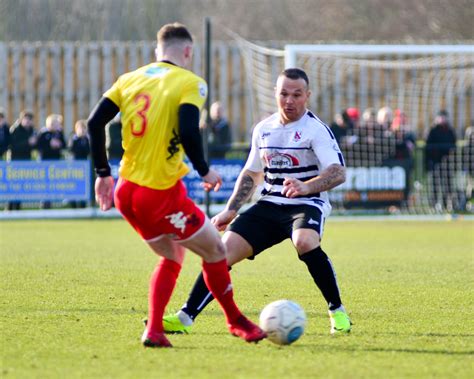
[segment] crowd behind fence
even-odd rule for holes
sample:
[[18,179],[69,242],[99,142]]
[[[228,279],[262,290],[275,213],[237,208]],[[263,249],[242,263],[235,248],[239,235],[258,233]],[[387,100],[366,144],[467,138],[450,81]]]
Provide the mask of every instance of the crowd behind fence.
[[[409,157],[400,157],[396,155],[396,137],[383,137],[378,146],[368,142],[362,134],[355,134],[349,137],[355,142],[349,145],[342,145],[342,150],[346,158],[347,178],[345,183],[330,191],[330,198],[335,212],[340,214],[355,213],[393,213],[416,214],[453,213],[472,213],[474,174],[474,133],[470,133],[465,140],[457,141],[454,147],[441,144],[428,145],[422,141],[416,143]],[[38,151],[33,151],[31,160],[0,161],[0,207],[5,210],[82,208],[94,205],[92,190],[94,178],[90,160],[75,160],[72,150],[62,150],[59,160],[40,160]],[[230,196],[236,179],[243,167],[249,149],[245,144],[235,145],[225,153],[225,157],[211,158],[211,163],[222,175],[224,182],[221,192],[211,194],[211,203],[216,204],[224,204]],[[200,178],[193,170],[185,179],[189,194],[196,202],[204,204],[205,197]],[[110,158],[113,176],[117,177],[118,173],[119,159]],[[438,158],[427,158],[434,150],[444,149],[447,153]]]

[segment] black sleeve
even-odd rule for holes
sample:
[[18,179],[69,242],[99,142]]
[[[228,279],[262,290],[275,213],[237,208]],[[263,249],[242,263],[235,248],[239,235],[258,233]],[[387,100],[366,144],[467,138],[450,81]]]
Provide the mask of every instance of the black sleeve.
[[209,171],[208,163],[205,161],[201,135],[199,128],[199,109],[195,105],[189,104],[184,104],[180,106],[178,115],[179,117],[179,130],[181,143],[185,152],[192,164],[194,168],[199,174],[202,177],[206,175]]
[[118,106],[113,101],[103,96],[99,102],[93,110],[90,115],[87,122],[90,139],[91,151],[96,173],[99,177],[111,176],[111,172],[107,157],[105,143],[106,139],[105,134],[105,127],[108,122],[114,118],[119,111]]

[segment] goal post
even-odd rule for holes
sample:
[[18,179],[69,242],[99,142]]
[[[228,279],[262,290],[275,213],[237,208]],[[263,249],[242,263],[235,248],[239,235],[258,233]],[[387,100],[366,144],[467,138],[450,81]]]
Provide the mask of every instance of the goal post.
[[297,67],[297,55],[301,53],[328,53],[349,54],[353,55],[362,54],[419,54],[457,54],[474,53],[474,45],[403,45],[389,44],[383,45],[361,44],[352,45],[344,44],[321,44],[317,45],[311,44],[286,44],[284,48],[285,52],[285,67]]

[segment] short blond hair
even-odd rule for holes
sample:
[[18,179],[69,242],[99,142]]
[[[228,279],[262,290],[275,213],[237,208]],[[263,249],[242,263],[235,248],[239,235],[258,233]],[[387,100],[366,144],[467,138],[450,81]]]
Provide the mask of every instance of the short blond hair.
[[47,116],[45,123],[47,128],[51,127],[54,122],[57,122],[61,124],[63,123],[63,116],[58,114],[51,114]]
[[82,128],[86,131],[87,131],[87,120],[83,119],[82,119],[75,121],[74,129],[77,130],[77,128],[81,127]]

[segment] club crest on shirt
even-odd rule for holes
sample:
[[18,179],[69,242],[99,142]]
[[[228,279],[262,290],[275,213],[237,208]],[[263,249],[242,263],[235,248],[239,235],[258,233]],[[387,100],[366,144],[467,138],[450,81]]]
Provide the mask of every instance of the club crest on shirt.
[[265,158],[269,167],[274,168],[278,168],[291,167],[299,165],[299,162],[297,158],[289,154],[279,153],[273,153],[265,156]]
[[293,137],[293,141],[296,142],[300,141],[302,136],[302,132],[300,131],[296,131]]
[[207,85],[205,83],[201,82],[199,82],[199,93],[201,97],[205,98],[207,95]]

